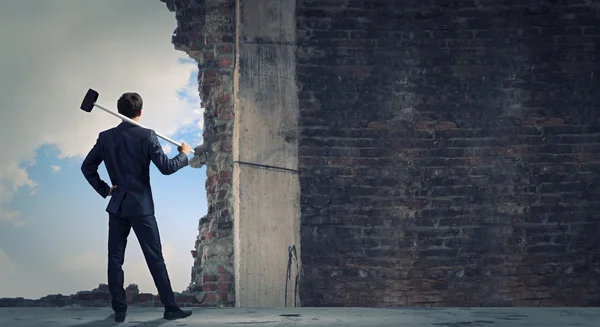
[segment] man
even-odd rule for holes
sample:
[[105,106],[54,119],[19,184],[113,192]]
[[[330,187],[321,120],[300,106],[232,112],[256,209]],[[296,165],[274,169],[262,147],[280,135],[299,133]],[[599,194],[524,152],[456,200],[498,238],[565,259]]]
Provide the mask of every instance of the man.
[[[136,235],[165,309],[164,319],[172,320],[189,317],[193,312],[182,310],[177,306],[162,253],[162,247],[157,224],[154,214],[154,206],[149,177],[150,162],[151,160],[162,174],[169,175],[188,165],[188,156],[191,151],[190,146],[184,143],[178,148],[179,154],[170,160],[163,151],[154,131],[123,121],[119,126],[100,133],[96,143],[83,162],[81,169],[83,174],[91,186],[104,198],[111,196],[106,210],[109,214],[108,249],[108,284],[112,299],[112,307],[115,313],[115,321],[124,322],[127,309],[126,294],[124,288],[124,273],[122,269],[128,236],[132,227]],[[142,113],[142,98],[136,93],[124,93],[117,102],[118,113],[138,122]],[[102,180],[97,171],[98,167],[103,160],[111,181],[112,187]]]

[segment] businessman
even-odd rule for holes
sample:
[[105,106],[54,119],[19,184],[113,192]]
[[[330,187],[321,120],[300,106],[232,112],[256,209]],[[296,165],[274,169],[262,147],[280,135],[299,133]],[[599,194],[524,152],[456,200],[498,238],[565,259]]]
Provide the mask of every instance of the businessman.
[[[128,236],[132,227],[139,242],[149,269],[160,296],[161,301],[165,308],[163,319],[172,320],[189,317],[193,312],[180,309],[176,303],[163,256],[158,226],[154,214],[154,205],[149,176],[150,160],[163,175],[170,175],[188,165],[188,156],[191,151],[190,146],[184,143],[178,148],[179,154],[170,160],[164,152],[154,131],[124,121],[118,126],[100,133],[95,144],[83,162],[81,169],[89,184],[104,198],[111,196],[106,210],[109,214],[108,247],[108,284],[112,299],[112,307],[115,313],[115,322],[121,322],[125,320],[127,308],[126,295],[124,288],[124,273],[122,269]],[[138,122],[142,113],[143,100],[137,93],[124,93],[117,102],[118,113]],[[112,186],[103,181],[97,172],[99,165],[104,161]]]

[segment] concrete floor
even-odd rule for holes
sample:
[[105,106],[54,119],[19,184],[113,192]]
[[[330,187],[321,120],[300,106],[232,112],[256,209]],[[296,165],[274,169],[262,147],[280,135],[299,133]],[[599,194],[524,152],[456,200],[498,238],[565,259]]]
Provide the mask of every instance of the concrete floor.
[[[362,308],[265,308],[255,309],[237,308],[217,309],[195,308],[192,316],[186,319],[175,321],[162,320],[162,308],[130,308],[126,321],[120,325],[129,327],[138,326],[207,326],[216,327],[241,325],[266,327],[279,326],[330,326],[383,327],[475,327],[479,326],[492,327],[567,327],[571,326],[588,327],[600,327],[600,308],[421,308],[384,309]],[[119,325],[113,321],[111,308],[85,308],[68,307],[64,308],[0,308],[0,327],[75,326],[86,327]]]

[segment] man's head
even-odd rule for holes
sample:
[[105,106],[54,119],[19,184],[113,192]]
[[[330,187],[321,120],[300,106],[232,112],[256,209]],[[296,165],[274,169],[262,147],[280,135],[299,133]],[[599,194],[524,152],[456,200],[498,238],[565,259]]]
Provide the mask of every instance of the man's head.
[[138,93],[129,92],[122,95],[117,102],[117,108],[119,113],[131,119],[137,118],[141,115],[143,103],[141,96]]

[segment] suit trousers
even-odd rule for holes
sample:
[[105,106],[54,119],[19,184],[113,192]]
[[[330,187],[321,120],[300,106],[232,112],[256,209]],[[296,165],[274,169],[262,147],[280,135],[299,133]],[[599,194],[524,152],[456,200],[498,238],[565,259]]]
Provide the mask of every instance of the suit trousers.
[[127,311],[126,293],[124,287],[124,273],[122,267],[124,259],[127,240],[132,227],[140,245],[148,267],[153,278],[156,287],[159,293],[160,299],[166,310],[173,310],[177,308],[174,295],[162,253],[162,247],[157,223],[154,215],[123,217],[109,213],[108,259],[108,284],[112,299],[112,307],[115,312]]

